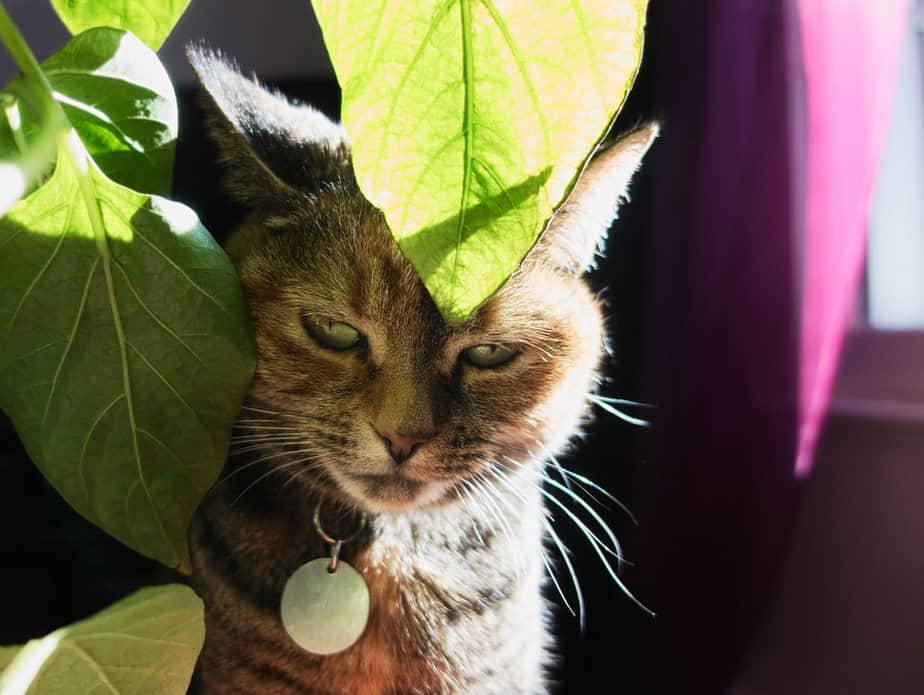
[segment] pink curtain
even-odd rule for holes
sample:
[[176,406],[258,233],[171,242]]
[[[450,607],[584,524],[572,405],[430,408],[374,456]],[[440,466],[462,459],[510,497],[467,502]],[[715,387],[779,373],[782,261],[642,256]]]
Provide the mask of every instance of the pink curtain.
[[796,474],[802,476],[809,472],[830,395],[865,250],[867,213],[879,156],[889,120],[897,62],[909,11],[909,0],[798,0],[806,89],[807,127],[807,157],[799,389],[799,432]]

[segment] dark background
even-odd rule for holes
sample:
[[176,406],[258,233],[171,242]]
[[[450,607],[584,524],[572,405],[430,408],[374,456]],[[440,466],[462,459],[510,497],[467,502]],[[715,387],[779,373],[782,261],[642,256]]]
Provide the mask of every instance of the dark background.
[[[589,279],[606,299],[613,347],[603,394],[655,403],[651,429],[634,428],[602,412],[567,466],[591,477],[626,503],[640,520],[636,528],[617,510],[605,511],[633,563],[622,576],[638,597],[659,615],[652,619],[619,592],[605,574],[587,542],[562,518],[557,525],[573,553],[589,610],[585,632],[563,608],[556,612],[561,658],[554,674],[560,693],[795,695],[910,694],[924,690],[924,603],[919,588],[924,572],[924,507],[919,501],[924,488],[924,418],[897,420],[837,408],[829,421],[813,475],[806,483],[793,479],[796,310],[793,302],[795,246],[768,248],[747,234],[755,217],[785,235],[794,227],[786,201],[791,165],[779,109],[791,92],[779,59],[785,1],[651,0],[643,67],[614,130],[624,130],[647,118],[662,119],[664,132],[632,186],[632,199],[610,232],[607,256]],[[0,644],[18,643],[89,615],[142,585],[170,579],[167,572],[129,551],[70,511],[26,459],[9,424],[0,420]],[[264,4],[195,0],[161,55],[179,86],[181,118],[174,197],[194,207],[215,236],[223,239],[239,214],[219,192],[213,150],[203,131],[181,45],[203,36],[285,91],[336,116],[340,97],[306,1],[287,0]],[[43,58],[63,42],[66,34],[43,2],[15,0],[7,5]],[[837,392],[848,392],[859,374],[883,359],[850,343]],[[709,294],[714,278],[723,280],[723,292]],[[0,82],[12,74],[0,57]]]

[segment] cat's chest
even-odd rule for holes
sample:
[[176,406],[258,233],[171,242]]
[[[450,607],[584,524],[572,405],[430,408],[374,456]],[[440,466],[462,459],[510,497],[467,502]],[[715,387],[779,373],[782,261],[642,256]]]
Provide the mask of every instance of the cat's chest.
[[445,626],[437,615],[434,601],[421,586],[398,581],[382,566],[373,570],[360,566],[370,592],[370,615],[365,631],[356,643],[342,652],[325,658],[322,668],[338,683],[343,684],[343,691],[369,695],[388,692],[447,692],[446,684],[452,681],[452,668],[443,650],[446,635]]
[[370,614],[366,629],[360,639],[349,649],[329,659],[327,666],[340,677],[350,678],[349,673],[364,674],[355,680],[356,693],[406,692],[452,692],[475,655],[474,645],[483,644],[504,633],[527,627],[516,625],[523,599],[537,595],[533,572],[516,564],[506,548],[491,547],[490,542],[474,545],[464,553],[448,538],[434,538],[424,547],[379,537],[379,541],[352,559],[365,580],[370,592]]

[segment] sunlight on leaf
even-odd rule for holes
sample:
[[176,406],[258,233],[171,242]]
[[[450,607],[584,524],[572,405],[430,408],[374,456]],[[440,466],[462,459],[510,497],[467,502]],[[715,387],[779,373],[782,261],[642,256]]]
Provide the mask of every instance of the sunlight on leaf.
[[[42,64],[42,68],[68,119],[103,172],[116,182],[142,192],[166,195],[170,193],[178,124],[177,102],[169,77],[156,55],[135,36],[124,31],[101,27],[89,30],[73,38],[60,50]],[[5,87],[12,94],[23,94],[25,78],[21,76]],[[37,125],[26,110],[23,126],[28,139]],[[4,141],[9,138],[0,131],[0,151],[4,151]]]
[[188,586],[168,585],[143,589],[89,619],[58,630],[42,639],[30,642],[18,652],[0,676],[0,695],[67,695],[95,692],[179,695],[186,693],[196,660],[203,644],[205,629],[202,603]]
[[5,646],[0,648],[0,672],[2,672],[12,661],[21,649],[21,646]]
[[171,567],[188,568],[187,530],[191,515],[223,466],[231,426],[252,373],[254,358],[249,322],[237,276],[227,257],[188,208],[158,197],[139,194],[109,181],[90,160],[84,172],[62,144],[51,180],[0,219],[0,405],[12,420],[33,462],[77,511],[132,548]]
[[130,31],[136,35],[153,50],[158,50],[179,20],[189,4],[190,0],[50,0],[62,21],[73,35],[94,27],[109,27]]
[[[23,120],[29,112],[26,105],[20,98],[5,92],[0,92],[0,217],[28,192],[45,171],[50,169],[55,159],[57,136],[64,124],[59,110],[36,105],[36,115],[32,120],[31,132],[27,133]],[[31,97],[34,93],[31,81],[21,77],[21,90]]]
[[[366,2],[313,1],[343,93],[343,120],[354,146],[354,165],[361,189],[371,202],[382,209],[400,247],[419,273],[442,313],[454,324],[463,321],[514,272],[572,185],[593,149],[606,133],[635,77],[641,54],[646,0],[591,0],[541,4],[527,0],[478,0]],[[528,190],[529,196],[507,196],[507,192]]]

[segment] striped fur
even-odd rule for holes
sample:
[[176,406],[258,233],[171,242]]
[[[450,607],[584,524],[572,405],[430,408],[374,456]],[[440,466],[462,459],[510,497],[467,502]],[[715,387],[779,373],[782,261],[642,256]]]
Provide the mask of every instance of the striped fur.
[[[224,474],[197,513],[191,535],[194,586],[206,603],[207,639],[196,673],[196,687],[203,693],[402,695],[416,693],[543,694],[552,644],[542,590],[544,512],[536,458],[562,450],[583,422],[603,347],[603,321],[598,303],[580,276],[615,212],[617,200],[657,129],[652,126],[624,137],[584,175],[568,205],[513,278],[460,329],[446,326],[415,273],[392,240],[382,217],[359,193],[349,165],[349,146],[338,127],[248,81],[215,55],[197,50],[192,58],[207,90],[206,106],[226,165],[230,192],[254,210],[226,247],[240,274],[255,327],[259,363]],[[320,499],[332,532],[349,534],[360,510],[370,514],[370,524],[342,555],[364,576],[371,593],[370,623],[358,643],[338,654],[321,657],[304,652],[285,635],[278,615],[283,583],[299,565],[328,552],[312,527],[311,514]],[[304,316],[348,323],[366,336],[361,346],[342,352],[323,347],[305,332]],[[517,347],[520,355],[501,367],[481,370],[460,357],[466,348],[488,342]],[[426,442],[397,470],[376,430],[426,435]],[[286,143],[298,161],[285,164]]]

